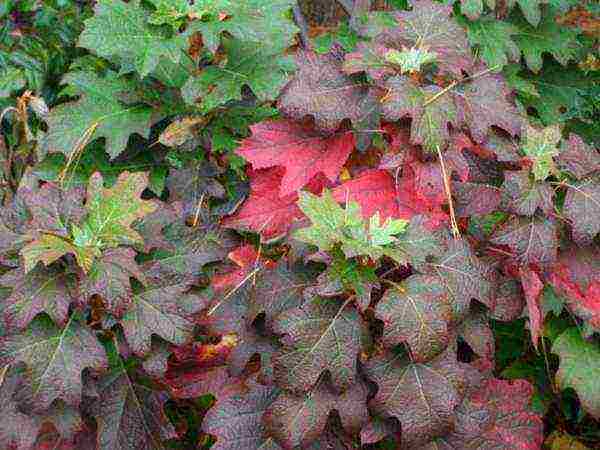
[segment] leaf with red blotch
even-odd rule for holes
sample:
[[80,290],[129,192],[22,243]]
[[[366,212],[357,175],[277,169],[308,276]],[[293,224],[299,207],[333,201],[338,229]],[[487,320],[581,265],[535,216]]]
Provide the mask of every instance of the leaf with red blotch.
[[104,350],[92,332],[83,322],[82,314],[76,312],[72,315],[63,329],[57,327],[47,316],[39,315],[22,334],[0,337],[0,366],[21,362],[25,363],[28,369],[28,377],[31,382],[33,399],[37,409],[42,410],[47,409],[57,397],[74,407],[80,404],[82,392],[81,372],[86,368],[100,370],[106,368],[107,362]]
[[2,448],[21,450],[27,450],[31,449],[35,441],[40,425],[33,417],[23,413],[18,409],[18,405],[14,398],[15,394],[18,390],[23,379],[21,374],[14,369],[7,366],[0,369],[0,403],[2,406],[2,413],[0,416],[0,439]]
[[600,268],[598,264],[600,260],[600,248],[596,246],[580,248],[574,246],[561,252],[557,262],[547,270],[545,278],[554,288],[560,294],[566,297],[569,309],[589,324],[593,329],[600,330]]
[[385,45],[375,42],[359,42],[355,50],[351,53],[345,54],[345,61],[343,67],[344,72],[350,75],[356,74],[362,72],[366,72],[370,78],[378,82],[382,80],[387,76],[395,74],[398,72],[397,68],[385,57],[391,49]]
[[265,435],[266,428],[263,422],[263,414],[267,409],[277,398],[280,392],[277,387],[269,386],[263,386],[251,381],[246,392],[238,393],[224,399],[218,399],[217,404],[208,411],[202,422],[203,431],[217,437],[217,443],[211,447],[215,450],[237,450],[241,448],[245,450],[260,450],[271,439]]
[[388,437],[393,437],[398,445],[400,441],[400,428],[394,420],[395,419],[383,419],[376,416],[370,418],[369,422],[361,429],[360,437],[362,445],[374,444]]
[[256,355],[260,358],[260,371],[258,377],[258,381],[270,385],[274,383],[273,356],[278,347],[276,339],[270,336],[266,336],[259,333],[254,327],[248,326],[238,337],[238,341],[236,346],[232,350],[227,361],[230,374],[235,377],[242,375],[249,361]]
[[537,349],[537,344],[541,335],[543,324],[543,316],[540,303],[540,298],[543,288],[543,283],[537,273],[529,267],[523,266],[519,268],[520,278],[527,304],[529,319],[529,325],[533,344]]
[[376,91],[361,81],[345,74],[342,68],[343,64],[343,57],[332,53],[320,55],[310,51],[297,51],[296,56],[296,62],[298,69],[294,77],[282,91],[277,104],[279,111],[285,116],[293,120],[299,121],[308,115],[313,116],[317,130],[327,133],[331,133],[338,129],[339,125],[345,119],[349,119],[356,126],[380,107]]
[[354,135],[350,132],[341,132],[325,138],[313,129],[288,120],[279,120],[275,121],[266,121],[250,126],[252,135],[244,140],[235,152],[250,162],[255,170],[277,166],[285,167],[285,174],[281,182],[279,196],[284,197],[297,191],[305,186],[316,175],[322,172],[331,182],[336,182],[342,168],[354,147]]
[[239,269],[220,274],[218,273],[213,276],[211,282],[211,287],[217,291],[222,291],[228,288],[236,288],[245,281],[247,277],[256,273],[255,269],[259,270],[263,265],[273,267],[274,263],[261,257],[255,248],[251,245],[247,244],[239,247],[235,249],[228,254],[228,258],[237,265]]
[[34,191],[28,191],[22,195],[25,205],[29,208],[32,219],[28,227],[32,230],[55,233],[67,238],[71,234],[68,225],[74,223],[79,223],[86,213],[84,206],[85,190],[80,187],[64,190],[52,183],[47,183],[38,190]]
[[144,283],[145,278],[135,259],[136,252],[129,248],[119,247],[106,250],[99,259],[95,260],[89,272],[79,284],[80,293],[85,300],[94,295],[98,295],[102,298],[106,310],[117,317],[121,317],[131,306],[133,292],[131,286],[130,278],[135,278]]
[[95,449],[97,441],[95,431],[91,431],[87,429],[80,431],[71,438],[66,438],[62,436],[54,430],[50,429],[42,430],[35,443],[33,449],[36,450],[72,450]]
[[557,158],[558,165],[563,169],[568,171],[574,175],[577,179],[581,179],[597,171],[600,171],[600,153],[591,146],[585,143],[578,135],[571,133],[565,148],[561,150]]
[[388,351],[368,361],[365,365],[366,376],[378,385],[377,395],[369,402],[370,409],[379,416],[397,418],[401,423],[403,445],[407,448],[420,448],[419,446],[450,431],[455,420],[454,409],[461,403],[464,386],[464,372],[457,362],[455,350],[449,347],[448,350],[427,363],[416,363],[411,361],[408,355],[394,354]]
[[448,201],[445,193],[442,174],[440,165],[435,162],[424,163],[418,160],[415,155],[409,153],[405,161],[402,176],[397,187],[399,215],[400,218],[408,220],[417,215],[423,215],[426,219],[425,226],[430,230],[436,230],[449,221],[449,216],[441,207]]
[[512,278],[506,277],[499,277],[494,286],[492,303],[489,305],[491,312],[491,317],[497,320],[509,322],[514,320],[520,317],[525,303],[522,287],[518,281]]
[[283,335],[282,340],[284,347],[274,355],[274,376],[279,387],[298,393],[309,391],[324,371],[329,371],[334,386],[339,389],[346,389],[357,380],[357,357],[361,353],[366,331],[365,323],[353,306],[347,302],[342,303],[333,299],[324,299],[316,297],[306,302],[300,306],[282,313],[274,320],[273,329],[276,334]]
[[558,245],[558,229],[556,221],[551,218],[541,218],[536,216],[528,217],[519,217],[513,216],[509,220],[493,233],[491,240],[492,244],[503,245],[507,245],[513,253],[515,258],[523,264],[539,264],[543,265],[552,263],[556,260]]
[[425,48],[428,52],[436,54],[436,64],[442,72],[461,78],[463,71],[470,72],[473,66],[473,61],[466,33],[462,27],[451,17],[452,7],[444,5],[428,0],[414,2],[412,11],[395,12],[394,16],[399,24],[393,28],[389,28],[375,38],[375,42],[400,50],[403,46]]
[[360,381],[351,386],[341,394],[336,394],[327,381],[327,377],[322,376],[310,390],[304,394],[297,396],[286,391],[282,392],[266,411],[264,418],[268,435],[273,437],[285,450],[290,450],[299,446],[305,448],[320,435],[325,428],[330,413],[334,410],[339,414],[343,427],[348,433],[357,434],[368,418],[366,403],[368,392],[367,386]]
[[205,367],[213,367],[223,365],[228,358],[232,350],[238,344],[238,337],[234,334],[229,334],[221,337],[220,341],[216,343],[208,343],[194,342],[181,346],[172,348],[173,359],[172,364],[179,366],[186,366],[193,365],[198,368]]
[[197,398],[207,394],[213,394],[216,398],[226,397],[239,390],[238,380],[230,377],[226,366],[219,366],[210,368],[200,367],[194,367],[182,369],[169,369],[162,381],[169,388],[169,392],[172,397],[179,399],[184,399]]
[[98,426],[98,450],[128,449],[132,448],[161,449],[163,440],[176,438],[177,436],[173,427],[163,410],[163,402],[158,393],[145,385],[139,383],[134,373],[129,373],[122,358],[118,353],[113,343],[108,343],[107,348],[110,364],[110,371],[99,380],[98,385],[99,396],[89,407],[90,414],[96,419]]
[[[519,135],[524,121],[517,109],[508,99],[510,91],[501,75],[487,74],[477,78],[465,85],[463,92],[456,92],[452,94],[457,107],[458,115],[458,120],[466,129],[470,131],[475,141],[480,143],[485,142],[492,126],[499,127],[514,136]],[[478,66],[483,70],[485,66]]]
[[554,205],[553,201],[554,191],[550,184],[542,181],[537,181],[530,175],[530,170],[522,170],[520,171],[508,171],[504,173],[505,180],[503,186],[503,193],[504,209],[508,212],[519,215],[526,216],[533,216],[538,209],[549,216],[554,210]]
[[431,263],[431,267],[435,270],[448,292],[450,299],[450,303],[453,308],[455,318],[461,318],[468,310],[471,300],[474,299],[486,305],[492,303],[493,287],[493,279],[491,269],[488,265],[477,257],[467,241],[462,239],[451,241],[445,254],[436,262]]
[[[262,242],[268,242],[274,240],[287,233],[295,220],[305,217],[297,205],[298,195],[293,193],[281,198],[279,192],[285,169],[280,167],[276,167],[269,169],[249,172],[250,186],[250,196],[235,214],[225,218],[222,222],[223,227],[246,231],[252,231],[260,234]],[[314,193],[319,193],[324,185],[322,177],[318,176],[309,183],[307,189]]]
[[382,341],[384,345],[390,348],[401,343],[407,343],[414,361],[420,362],[429,360],[445,350],[450,341],[450,323],[454,314],[448,298],[446,289],[436,276],[412,275],[397,286],[387,290],[375,308],[375,316],[384,322]]
[[497,210],[498,205],[500,204],[502,191],[497,187],[485,184],[465,182],[458,182],[456,181],[452,183],[452,191],[454,198],[454,206],[456,217],[469,217],[479,215],[484,215],[489,214]]
[[496,379],[490,379],[484,381],[477,389],[473,389],[456,411],[456,423],[453,432],[446,436],[436,440],[433,448],[445,450],[466,449],[536,450],[541,449],[544,438],[542,417],[534,412],[530,405],[530,400],[534,392],[534,388],[529,382],[522,380],[509,381]]
[[399,217],[396,188],[393,177],[385,170],[374,169],[365,171],[355,178],[347,181],[336,187],[332,190],[332,194],[336,202],[345,203],[349,200],[355,201],[359,204],[363,218],[367,220],[378,212],[382,223],[389,218],[395,219]]
[[382,105],[382,111],[385,119],[394,121],[406,116],[412,117],[411,130],[411,143],[421,145],[425,150],[431,153],[436,153],[437,149],[444,150],[449,142],[450,134],[448,125],[458,126],[456,107],[451,97],[446,95],[439,96],[433,101],[429,101],[441,92],[442,88],[435,85],[420,87],[411,79],[405,76],[396,76],[386,81],[387,94]]
[[122,327],[126,339],[135,354],[142,357],[151,350],[151,335],[158,335],[166,341],[178,345],[183,344],[192,337],[194,326],[193,316],[207,306],[206,298],[187,292],[190,286],[188,282],[179,282],[168,279],[164,280],[152,280],[139,292],[133,295],[131,299],[131,305],[119,321]]
[[584,246],[592,243],[595,237],[600,231],[600,177],[586,179],[567,186],[567,192],[564,203],[563,212],[565,217],[570,220],[573,230],[573,240],[579,245]]
[[69,305],[75,301],[74,289],[76,280],[71,276],[64,273],[63,271],[38,265],[35,269],[27,273],[19,268],[6,273],[0,277],[0,286],[12,287],[12,292],[3,302],[3,312],[5,324],[9,330],[24,329],[39,313],[46,312],[58,326],[63,326],[67,323]]

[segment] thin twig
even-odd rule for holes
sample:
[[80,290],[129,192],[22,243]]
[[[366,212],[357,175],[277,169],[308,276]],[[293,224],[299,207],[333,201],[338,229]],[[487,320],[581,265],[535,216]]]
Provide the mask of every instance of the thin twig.
[[451,192],[450,181],[446,170],[442,153],[439,146],[437,146],[437,151],[439,158],[441,168],[443,177],[445,192],[448,200],[451,220],[452,232],[455,239],[460,239],[460,232],[457,224]]

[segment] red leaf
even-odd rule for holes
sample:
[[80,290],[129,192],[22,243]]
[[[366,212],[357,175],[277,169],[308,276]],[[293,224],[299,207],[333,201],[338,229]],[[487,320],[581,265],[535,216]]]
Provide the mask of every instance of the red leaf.
[[[304,216],[296,204],[298,197],[295,192],[280,198],[279,190],[284,172],[283,168],[277,167],[271,169],[255,171],[250,171],[249,176],[251,189],[249,197],[239,210],[233,215],[224,219],[223,223],[225,227],[256,232],[260,234],[263,241],[271,240],[287,233],[294,221]],[[312,180],[307,189],[314,193],[319,193],[324,185],[323,178],[319,176]]]
[[215,291],[221,291],[229,287],[234,287],[241,283],[252,269],[254,267],[259,263],[263,263],[270,267],[274,267],[274,263],[261,257],[252,245],[246,245],[239,247],[228,254],[228,258],[239,266],[239,269],[222,274],[218,274],[213,277],[211,285]]
[[353,179],[348,181],[332,190],[333,197],[340,203],[344,203],[348,200],[356,201],[360,205],[362,214],[365,219],[369,218],[377,212],[379,212],[381,220],[399,217],[396,188],[393,177],[386,170],[370,170]]
[[297,191],[306,185],[315,175],[322,173],[334,183],[355,145],[354,137],[351,132],[344,132],[325,138],[313,129],[309,128],[288,120],[277,121],[267,121],[251,126],[252,136],[244,140],[237,150],[238,154],[246,159],[252,164],[254,169],[260,169],[275,166],[285,167],[285,174],[281,182],[280,196],[284,197]]
[[520,267],[520,276],[527,304],[529,314],[531,335],[533,344],[537,349],[537,345],[542,329],[543,321],[543,317],[540,305],[540,296],[543,289],[543,284],[538,274],[530,268],[526,266]]

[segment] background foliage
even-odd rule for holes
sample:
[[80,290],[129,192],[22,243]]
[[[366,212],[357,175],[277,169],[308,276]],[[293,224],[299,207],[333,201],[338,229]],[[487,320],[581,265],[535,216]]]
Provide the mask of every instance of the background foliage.
[[7,0],[0,4],[0,400],[0,449],[394,449],[600,449],[600,153],[600,9],[597,2],[581,0],[340,1],[294,0]]

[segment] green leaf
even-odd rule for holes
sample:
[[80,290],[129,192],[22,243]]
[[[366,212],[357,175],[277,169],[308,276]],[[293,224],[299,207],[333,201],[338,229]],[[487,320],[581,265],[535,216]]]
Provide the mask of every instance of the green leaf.
[[99,252],[92,247],[78,246],[66,238],[52,234],[42,233],[40,236],[25,246],[21,251],[24,263],[24,269],[26,273],[29,272],[40,262],[47,266],[53,263],[66,254],[74,254],[78,263],[84,270],[88,270],[92,262],[94,257],[99,256]]
[[427,50],[423,48],[411,47],[410,49],[405,48],[400,51],[391,48],[387,53],[385,57],[387,61],[400,67],[402,73],[413,73],[420,72],[422,66],[435,62],[438,54],[428,52]]
[[81,400],[82,392],[81,372],[86,368],[105,369],[108,365],[104,350],[91,330],[85,324],[80,313],[74,313],[63,329],[59,328],[46,316],[40,316],[33,321],[24,333],[0,338],[0,366],[21,362],[27,365],[36,406],[42,409],[46,408],[57,398],[62,398],[68,405],[78,406]]
[[489,67],[495,67],[502,68],[510,62],[519,62],[521,51],[513,39],[511,37],[519,32],[515,25],[499,20],[492,16],[485,16],[476,21],[472,22],[464,21],[467,28],[467,33],[470,44],[478,49],[480,57],[484,60]]
[[77,151],[81,151],[81,147],[99,138],[106,138],[106,150],[113,159],[124,150],[131,133],[137,133],[148,139],[150,131],[151,109],[144,105],[124,105],[118,98],[119,94],[133,91],[136,87],[133,83],[117,76],[114,72],[110,72],[103,78],[90,72],[74,72],[65,76],[62,82],[70,84],[69,91],[72,95],[80,95],[80,100],[59,105],[51,110],[48,121],[47,145],[52,152],[60,152],[68,156]]
[[0,98],[5,97],[9,97],[12,93],[21,89],[26,85],[26,81],[21,70],[17,68],[8,66],[10,67],[3,67],[0,71]]
[[508,0],[507,3],[508,8],[513,8],[517,3],[520,8],[523,15],[532,27],[538,27],[542,15],[541,11],[541,7],[542,3],[545,3],[545,0]]
[[561,138],[561,132],[558,124],[539,130],[531,126],[526,126],[525,137],[525,142],[522,147],[523,153],[531,159],[533,163],[532,171],[536,180],[541,181],[545,180],[551,172],[557,171],[556,169],[553,157],[559,154],[560,150],[557,146]]
[[296,3],[292,0],[197,0],[193,5],[191,13],[199,19],[191,23],[186,33],[201,32],[204,43],[211,52],[215,53],[220,43],[220,37],[225,31],[241,41],[258,43],[264,46],[274,47],[281,50],[289,46],[298,30],[292,19],[291,9]]
[[132,223],[157,209],[156,204],[150,201],[142,200],[140,196],[148,184],[147,174],[122,172],[113,188],[104,188],[103,183],[103,176],[96,172],[90,179],[88,187],[86,208],[88,213],[82,228],[88,231],[86,245],[82,242],[80,246],[95,246],[103,248],[115,247],[121,244],[143,243],[142,237],[131,228]]
[[600,349],[592,342],[584,340],[578,328],[574,327],[567,330],[556,339],[552,347],[552,352],[557,354],[560,359],[560,365],[556,377],[558,385],[563,389],[572,388],[577,392],[583,408],[595,418],[600,420]]
[[118,0],[99,0],[96,5],[94,17],[85,20],[85,28],[79,38],[78,45],[108,59],[116,57],[133,66],[143,78],[155,69],[162,57],[167,58],[177,63],[187,44],[186,38],[180,34],[170,38],[158,28],[149,25],[150,13],[140,6],[139,0],[134,0],[128,3]]
[[189,79],[182,89],[182,96],[187,103],[194,104],[197,99],[201,98],[200,106],[205,111],[209,111],[232,100],[242,100],[241,90],[244,85],[248,86],[261,102],[273,100],[277,97],[295,68],[293,57],[281,55],[279,51],[267,48],[263,45],[236,39],[225,39],[222,44],[227,54],[227,61],[224,66],[212,65],[204,68],[199,75]]

